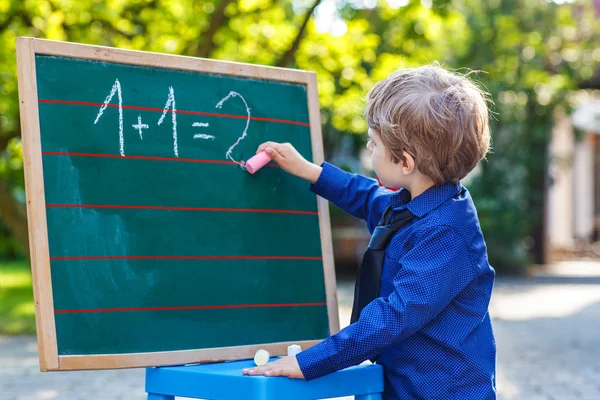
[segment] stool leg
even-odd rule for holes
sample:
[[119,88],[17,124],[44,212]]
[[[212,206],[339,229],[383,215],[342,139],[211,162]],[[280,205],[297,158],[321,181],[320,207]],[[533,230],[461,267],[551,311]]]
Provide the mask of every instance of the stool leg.
[[148,393],[148,395],[147,400],[175,400],[175,397],[170,395],[157,394],[153,393]]
[[382,400],[382,398],[381,393],[373,393],[371,394],[357,395],[355,396],[355,400]]

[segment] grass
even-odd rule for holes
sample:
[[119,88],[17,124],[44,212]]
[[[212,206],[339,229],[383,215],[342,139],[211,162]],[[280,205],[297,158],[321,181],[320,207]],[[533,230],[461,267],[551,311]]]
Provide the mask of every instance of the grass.
[[11,335],[24,334],[31,334],[35,333],[35,315],[30,267],[26,261],[0,261],[0,334],[7,334]]

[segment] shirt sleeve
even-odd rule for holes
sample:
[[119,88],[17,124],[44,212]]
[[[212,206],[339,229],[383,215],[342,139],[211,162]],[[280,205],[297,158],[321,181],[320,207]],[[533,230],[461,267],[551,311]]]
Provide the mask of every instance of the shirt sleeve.
[[[380,186],[376,180],[359,175],[346,172],[326,162],[322,164],[323,169],[317,181],[309,188],[316,194],[332,202],[343,210],[357,218],[369,221],[372,217],[371,212],[377,210],[381,213],[393,192],[390,190]],[[374,206],[375,201],[383,203],[378,206]]]
[[419,234],[419,239],[415,241],[415,246],[397,261],[401,264],[398,274],[393,278],[394,290],[388,297],[379,297],[367,305],[362,311],[358,321],[314,346],[303,351],[296,356],[302,371],[306,379],[313,379],[362,362],[377,355],[387,347],[407,338],[432,321],[475,276],[475,270],[467,247],[463,239],[451,226],[436,226],[427,229]]

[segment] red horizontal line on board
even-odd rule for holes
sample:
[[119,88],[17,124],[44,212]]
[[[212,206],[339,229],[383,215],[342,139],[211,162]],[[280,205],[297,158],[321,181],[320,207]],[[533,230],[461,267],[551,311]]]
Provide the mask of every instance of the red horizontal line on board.
[[[217,113],[213,113],[196,111],[176,110],[176,112],[180,114],[199,115],[214,117],[220,117],[236,119],[246,119],[247,116]],[[41,103],[66,104],[71,105],[80,105],[101,107],[105,104],[101,103],[74,101],[41,99],[37,101]],[[309,127],[309,123],[288,120],[268,118],[258,117],[251,117],[250,120],[281,123],[297,125]],[[163,108],[145,107],[122,105],[122,109],[130,109],[144,111],[164,112]],[[118,108],[118,104],[107,104],[107,107]],[[172,110],[167,110],[167,112],[172,112]]]
[[185,158],[165,157],[141,156],[129,156],[127,155],[123,156],[115,154],[99,154],[91,153],[69,152],[47,152],[45,151],[41,154],[46,155],[73,156],[74,157],[95,157],[106,158],[129,159],[155,160],[164,161],[172,161],[189,162],[204,163],[227,164],[238,165],[242,163],[237,162],[216,160],[190,159]]
[[[196,163],[207,163],[233,165],[244,165],[246,162],[238,162],[218,160],[198,159],[181,158],[171,157],[138,156],[131,156],[127,155],[123,156],[115,154],[82,153],[80,152],[53,152],[43,151],[42,154],[47,155],[68,156],[75,157],[97,157],[104,158],[127,159],[153,160],[156,161],[174,161]],[[272,163],[265,165],[268,167],[277,167],[279,165]]]
[[315,302],[311,303],[299,303],[277,304],[253,304],[231,305],[201,306],[185,306],[163,307],[117,308],[91,309],[61,310],[55,310],[55,313],[88,313],[111,312],[143,311],[169,311],[192,310],[223,309],[233,309],[256,308],[279,307],[301,307],[324,306],[328,304],[325,302]]
[[47,207],[70,208],[88,208],[111,209],[147,209],[162,210],[185,211],[208,211],[231,212],[267,213],[281,213],[290,214],[313,215],[318,215],[318,212],[309,211],[291,210],[259,209],[229,208],[219,208],[197,207],[183,207],[161,206],[150,206],[128,205],[105,205],[83,204],[56,204],[46,204]]
[[66,256],[62,257],[50,257],[50,260],[55,261],[84,260],[118,260],[122,259],[135,260],[164,259],[177,260],[298,260],[321,261],[323,257],[301,256]]

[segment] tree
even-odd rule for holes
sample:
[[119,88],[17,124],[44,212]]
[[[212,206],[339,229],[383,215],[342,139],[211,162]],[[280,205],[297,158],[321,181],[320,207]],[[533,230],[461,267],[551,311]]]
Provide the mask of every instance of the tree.
[[546,153],[553,113],[560,107],[568,107],[569,98],[580,82],[594,80],[600,55],[594,44],[599,38],[600,24],[595,23],[592,3],[586,0],[560,4],[547,0],[378,0],[323,1],[319,0],[230,0],[196,1],[124,0],[115,2],[43,0],[33,1],[8,0],[0,4],[0,61],[4,67],[0,80],[0,222],[4,223],[23,247],[27,245],[26,235],[15,60],[15,38],[22,35],[134,49],[314,70],[317,74],[326,154],[329,159],[343,140],[350,141],[355,154],[364,146],[366,124],[360,112],[365,94],[375,82],[401,66],[411,67],[439,60],[452,69],[467,68],[484,71],[477,76],[495,100],[493,127],[494,151],[481,166],[481,173],[471,184],[493,264],[500,270],[519,270],[528,265],[528,249],[541,243],[546,170],[549,161]]
[[[326,128],[331,134],[327,136],[327,151],[330,155],[336,144],[337,134],[362,132],[366,126],[355,109],[361,96],[373,83],[372,70],[388,71],[397,58],[392,57],[381,66],[377,57],[385,25],[393,16],[389,7],[366,11],[364,17],[354,19],[350,9],[344,10],[340,18],[347,21],[349,34],[338,37],[316,31],[311,19],[321,0],[291,2],[280,0],[229,0],[198,2],[187,0],[168,2],[153,0],[128,0],[116,2],[40,0],[28,2],[9,0],[1,5],[4,9],[0,18],[0,61],[7,70],[0,75],[0,85],[3,95],[0,99],[0,217],[23,248],[27,248],[26,218],[24,210],[24,197],[15,54],[15,39],[19,36],[31,36],[51,39],[236,61],[310,69],[318,72],[321,104]],[[382,32],[372,33],[369,19],[377,20]],[[411,14],[419,7],[411,5]],[[426,37],[423,33],[414,36]]]
[[490,258],[505,271],[517,272],[527,267],[531,261],[541,264],[545,262],[545,215],[549,160],[548,147],[555,114],[558,109],[569,110],[571,97],[581,83],[598,73],[598,55],[594,56],[595,46],[600,35],[591,2],[561,5],[548,1],[506,0],[501,2],[466,1],[460,6],[468,9],[467,19],[472,32],[480,32],[479,36],[472,36],[466,53],[458,55],[457,63],[487,72],[481,75],[481,80],[495,99],[495,117],[492,121],[494,149],[482,167],[482,173],[473,183],[471,188],[477,203],[483,230],[489,245]]

